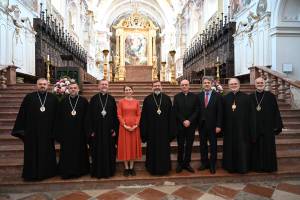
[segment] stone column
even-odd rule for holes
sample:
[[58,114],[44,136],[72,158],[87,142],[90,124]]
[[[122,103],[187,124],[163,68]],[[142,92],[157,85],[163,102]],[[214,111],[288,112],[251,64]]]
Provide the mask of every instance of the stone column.
[[11,66],[8,66],[6,76],[7,80],[7,84],[13,85],[11,84],[16,84],[16,69],[19,68],[13,65],[9,65]]
[[107,64],[108,66],[107,60],[107,56],[109,52],[109,50],[105,49],[102,51],[104,55],[103,73],[103,77],[104,79],[108,79],[107,72]]
[[176,51],[174,50],[173,50],[169,51],[169,52],[171,56],[171,61],[170,65],[171,69],[171,84],[175,84],[177,83],[176,81],[175,72],[176,74],[175,69],[175,57]]
[[161,63],[160,77],[160,81],[165,81],[165,72],[166,68],[165,70],[166,62],[164,61],[162,62]]

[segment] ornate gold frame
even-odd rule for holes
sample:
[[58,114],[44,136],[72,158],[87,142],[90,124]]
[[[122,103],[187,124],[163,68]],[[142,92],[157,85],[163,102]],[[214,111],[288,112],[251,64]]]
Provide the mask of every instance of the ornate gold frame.
[[152,80],[157,80],[157,64],[156,41],[156,35],[159,28],[155,26],[153,22],[146,17],[137,12],[135,12],[128,17],[121,20],[118,24],[112,27],[116,30],[116,54],[114,58],[115,62],[115,66],[117,70],[116,73],[116,81],[124,81],[125,79],[125,40],[129,34],[134,33],[140,33],[144,35],[147,40],[147,65],[152,66]]

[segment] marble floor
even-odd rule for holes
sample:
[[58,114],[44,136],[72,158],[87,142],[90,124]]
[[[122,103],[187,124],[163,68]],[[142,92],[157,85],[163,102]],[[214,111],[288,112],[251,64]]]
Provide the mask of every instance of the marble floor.
[[141,185],[121,186],[114,188],[106,189],[67,191],[59,191],[32,193],[26,193],[3,194],[5,193],[0,194],[0,200],[49,200],[53,199],[62,200],[126,200],[124,199],[133,200],[222,200],[226,199],[247,200],[266,200],[270,199],[275,200],[300,200],[300,178],[298,179],[286,180],[243,183],[227,183],[201,184],[194,183],[187,185],[176,185],[175,183],[166,181],[163,185],[158,186],[152,185]]

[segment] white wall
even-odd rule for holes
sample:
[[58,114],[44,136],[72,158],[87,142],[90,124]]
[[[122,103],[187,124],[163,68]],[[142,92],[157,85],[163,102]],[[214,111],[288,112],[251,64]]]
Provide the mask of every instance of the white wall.
[[[17,71],[20,72],[31,75],[35,75],[35,33],[32,27],[33,18],[37,16],[37,13],[30,8],[18,1],[14,0],[9,1],[8,7],[0,5],[0,46],[0,65],[14,65],[18,67]],[[13,5],[17,5],[18,6],[13,9]]]
[[272,26],[270,31],[270,35],[273,49],[272,54],[272,68],[277,71],[282,72],[283,68],[283,64],[292,64],[293,68],[292,72],[287,74],[289,78],[300,80],[300,58],[299,54],[300,50],[300,0],[278,0],[274,7],[275,12],[278,15],[274,15],[272,19]]
[[238,13],[234,17],[237,26],[237,30],[234,36],[235,66],[235,75],[249,74],[248,68],[252,66],[264,66],[268,65],[272,66],[272,69],[277,71],[282,72],[283,64],[292,64],[294,71],[288,74],[289,77],[295,79],[300,80],[300,58],[299,54],[300,50],[300,0],[266,0],[267,4],[267,11],[261,16],[257,16],[257,7],[260,0],[254,0],[247,6],[246,6]]

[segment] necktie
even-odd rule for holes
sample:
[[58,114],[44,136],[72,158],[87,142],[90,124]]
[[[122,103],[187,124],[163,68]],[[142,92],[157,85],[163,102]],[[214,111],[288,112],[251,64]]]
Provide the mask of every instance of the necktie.
[[204,93],[206,94],[205,97],[205,107],[207,107],[208,103],[208,99],[209,95],[208,97],[209,93],[208,92]]

